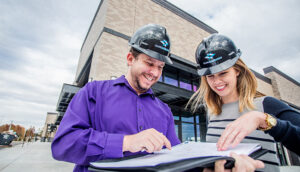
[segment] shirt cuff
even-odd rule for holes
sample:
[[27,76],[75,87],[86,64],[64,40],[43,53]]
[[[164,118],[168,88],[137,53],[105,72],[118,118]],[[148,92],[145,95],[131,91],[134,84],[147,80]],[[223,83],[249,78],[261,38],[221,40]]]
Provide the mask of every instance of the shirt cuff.
[[[277,118],[277,122],[276,126],[267,131],[266,133],[270,134],[275,140],[276,141],[281,141],[284,135],[286,134],[287,126],[287,125],[286,121],[283,121]],[[279,139],[280,137],[281,139]]]
[[122,134],[108,134],[107,140],[106,142],[105,153],[104,151],[105,158],[122,158],[123,156],[123,141],[124,135]]

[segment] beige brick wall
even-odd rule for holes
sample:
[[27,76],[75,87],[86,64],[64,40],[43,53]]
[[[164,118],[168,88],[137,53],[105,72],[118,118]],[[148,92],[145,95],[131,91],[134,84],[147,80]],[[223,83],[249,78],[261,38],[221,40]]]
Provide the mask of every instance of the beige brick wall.
[[[56,120],[58,113],[47,113],[46,119],[43,129],[42,133],[42,137],[46,137],[47,125],[48,124],[54,124]],[[52,134],[48,136],[50,137],[54,137],[54,133],[51,133]]]
[[273,89],[271,84],[267,83],[264,81],[258,78],[257,79],[256,77],[258,86],[257,90],[262,93],[268,96],[272,96],[274,97]]
[[284,77],[275,72],[271,72],[266,74],[266,76],[270,77],[272,80],[272,82],[274,93],[278,93],[276,94],[280,96],[276,98],[279,98],[286,101],[298,106],[300,106],[300,87],[294,83],[288,80]]
[[80,55],[79,59],[75,79],[78,76],[81,70],[88,58],[93,49],[94,45],[95,45],[97,40],[103,29],[106,19],[106,15],[108,4],[109,1],[103,0],[103,2],[100,9],[96,16],[93,24],[91,27],[90,31],[87,36],[86,40],[83,45]]
[[[136,0],[109,0],[107,15],[107,19],[105,23],[105,26],[109,28],[124,34],[128,36],[131,36],[134,31],[135,11],[136,4]],[[146,1],[148,0],[142,0],[142,2]]]
[[272,83],[271,86],[272,84],[272,89],[274,94],[274,98],[275,97],[279,99],[281,99],[280,93],[278,87],[275,76],[273,74],[269,73],[265,74],[265,76],[271,79]]
[[[104,0],[102,5],[95,19],[81,53],[77,69],[76,78],[81,70],[94,46],[104,26],[124,34],[130,36],[140,27],[149,23],[154,23],[162,25],[166,27],[171,38],[171,52],[174,54],[194,62],[194,53],[199,42],[205,37],[209,35],[209,33],[173,13],[150,0]],[[94,49],[93,58],[89,78],[96,80],[110,79],[111,76],[119,76],[126,73],[127,69],[126,60],[126,56],[129,50],[128,41],[105,32],[103,32]]]
[[[92,63],[89,77],[91,78],[92,76],[93,80],[105,80],[110,79],[111,76],[115,76],[119,77],[127,72],[127,65],[126,60],[127,54],[129,50],[128,41],[124,39],[117,37],[105,32],[103,32],[103,33],[95,48]],[[113,45],[117,45],[118,46],[113,46]]]
[[107,18],[105,25],[107,27],[122,33],[126,35],[130,36],[140,27],[149,23],[153,23],[162,25],[166,27],[168,32],[171,39],[171,52],[176,55],[187,59],[193,62],[195,62],[194,54],[197,46],[203,38],[208,36],[210,34],[197,26],[189,22],[170,11],[153,2],[149,0],[110,0],[108,5]]

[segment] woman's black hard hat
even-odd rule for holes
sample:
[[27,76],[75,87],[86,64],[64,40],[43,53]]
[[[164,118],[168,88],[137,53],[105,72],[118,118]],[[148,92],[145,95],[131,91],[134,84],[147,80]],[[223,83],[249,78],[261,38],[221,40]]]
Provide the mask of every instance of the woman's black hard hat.
[[196,61],[199,66],[197,71],[200,76],[208,75],[217,73],[227,69],[233,66],[241,55],[241,50],[237,49],[233,41],[229,38],[223,35],[219,34],[212,34],[212,35],[202,40],[202,41],[198,46],[195,55]]

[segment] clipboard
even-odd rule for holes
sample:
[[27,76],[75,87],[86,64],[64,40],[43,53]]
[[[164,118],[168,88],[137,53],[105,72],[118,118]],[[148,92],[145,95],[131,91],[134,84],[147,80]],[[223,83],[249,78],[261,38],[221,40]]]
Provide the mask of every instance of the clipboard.
[[[151,166],[146,166],[124,167],[104,167],[94,166],[92,162],[87,170],[94,171],[99,171],[103,172],[114,171],[140,171],[151,172],[155,171],[162,172],[175,172],[188,171],[193,169],[214,168],[214,165],[215,161],[220,160],[227,160],[225,167],[227,169],[231,169],[234,165],[235,160],[231,157],[227,156],[212,156],[208,157],[196,157],[170,162],[161,163],[157,165]],[[126,162],[126,160],[137,160],[143,157],[148,156],[146,155],[134,155],[136,156],[131,156],[118,159],[103,160],[100,162],[104,163],[121,162],[121,161]],[[256,159],[261,156],[268,152],[268,150],[260,148],[248,155],[254,159]]]

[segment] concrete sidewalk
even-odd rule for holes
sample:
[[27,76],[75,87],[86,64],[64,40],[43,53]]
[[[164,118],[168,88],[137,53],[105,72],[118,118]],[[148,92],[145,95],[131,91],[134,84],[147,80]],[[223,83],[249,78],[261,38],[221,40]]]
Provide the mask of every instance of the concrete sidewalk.
[[47,142],[32,142],[26,143],[22,146],[22,144],[15,144],[11,147],[3,148],[0,149],[0,172],[34,172],[38,171],[49,172],[66,172],[73,171],[74,164],[53,160],[51,152],[51,143]]
[[[38,171],[47,172],[69,172],[73,171],[74,164],[55,160],[52,158],[51,149],[51,143],[47,142],[30,142],[23,145],[19,142],[13,142],[11,147],[0,147],[0,172],[34,172]],[[280,170],[282,172],[300,172],[300,166],[290,166],[286,167],[281,165]]]

